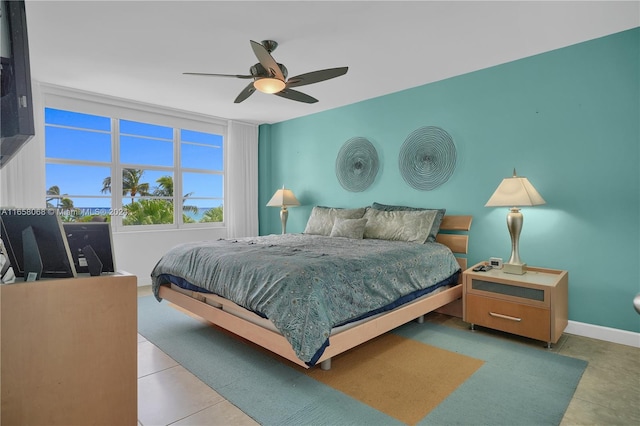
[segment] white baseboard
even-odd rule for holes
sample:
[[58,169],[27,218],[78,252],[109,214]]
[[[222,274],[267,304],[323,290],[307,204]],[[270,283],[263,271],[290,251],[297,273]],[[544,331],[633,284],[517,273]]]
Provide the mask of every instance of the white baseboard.
[[569,321],[564,333],[577,335],[630,346],[640,348],[640,333],[606,327],[573,321]]

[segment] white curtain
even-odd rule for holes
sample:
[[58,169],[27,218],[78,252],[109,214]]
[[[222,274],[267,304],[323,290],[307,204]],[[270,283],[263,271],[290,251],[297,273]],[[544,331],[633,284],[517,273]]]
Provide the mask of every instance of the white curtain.
[[258,125],[229,121],[228,126],[227,159],[226,175],[227,179],[227,192],[226,197],[228,205],[224,207],[228,231],[228,237],[233,238],[258,236]]

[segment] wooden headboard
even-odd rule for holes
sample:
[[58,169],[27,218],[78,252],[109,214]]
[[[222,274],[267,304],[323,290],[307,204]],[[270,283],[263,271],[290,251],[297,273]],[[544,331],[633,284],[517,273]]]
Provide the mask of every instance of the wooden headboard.
[[468,233],[470,229],[473,217],[464,215],[445,215],[440,226],[440,232],[437,234],[436,241],[449,247],[456,257],[459,264],[463,271],[467,269],[467,260],[466,255],[468,252]]

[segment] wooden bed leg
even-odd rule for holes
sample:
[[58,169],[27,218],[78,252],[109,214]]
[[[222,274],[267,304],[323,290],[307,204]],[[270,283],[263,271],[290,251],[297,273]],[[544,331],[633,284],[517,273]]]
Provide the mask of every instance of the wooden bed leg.
[[331,369],[331,358],[328,358],[320,363],[320,368],[325,371],[327,371]]
[[421,324],[424,323],[425,317],[426,316],[422,315],[417,318],[416,319],[417,323]]

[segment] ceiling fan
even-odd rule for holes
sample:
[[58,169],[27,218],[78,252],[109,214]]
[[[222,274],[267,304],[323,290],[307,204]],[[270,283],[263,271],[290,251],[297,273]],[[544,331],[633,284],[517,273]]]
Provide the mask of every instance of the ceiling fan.
[[282,64],[277,63],[271,55],[278,45],[275,41],[265,40],[260,43],[250,40],[251,46],[259,62],[250,67],[250,75],[217,74],[185,72],[184,75],[192,75],[226,77],[231,77],[243,79],[254,79],[238,95],[234,102],[239,103],[246,99],[257,90],[269,94],[274,94],[281,97],[305,103],[314,103],[319,101],[315,98],[291,88],[320,82],[344,75],[348,72],[348,67],[343,67],[320,70],[298,75],[287,79],[288,73],[287,68]]

